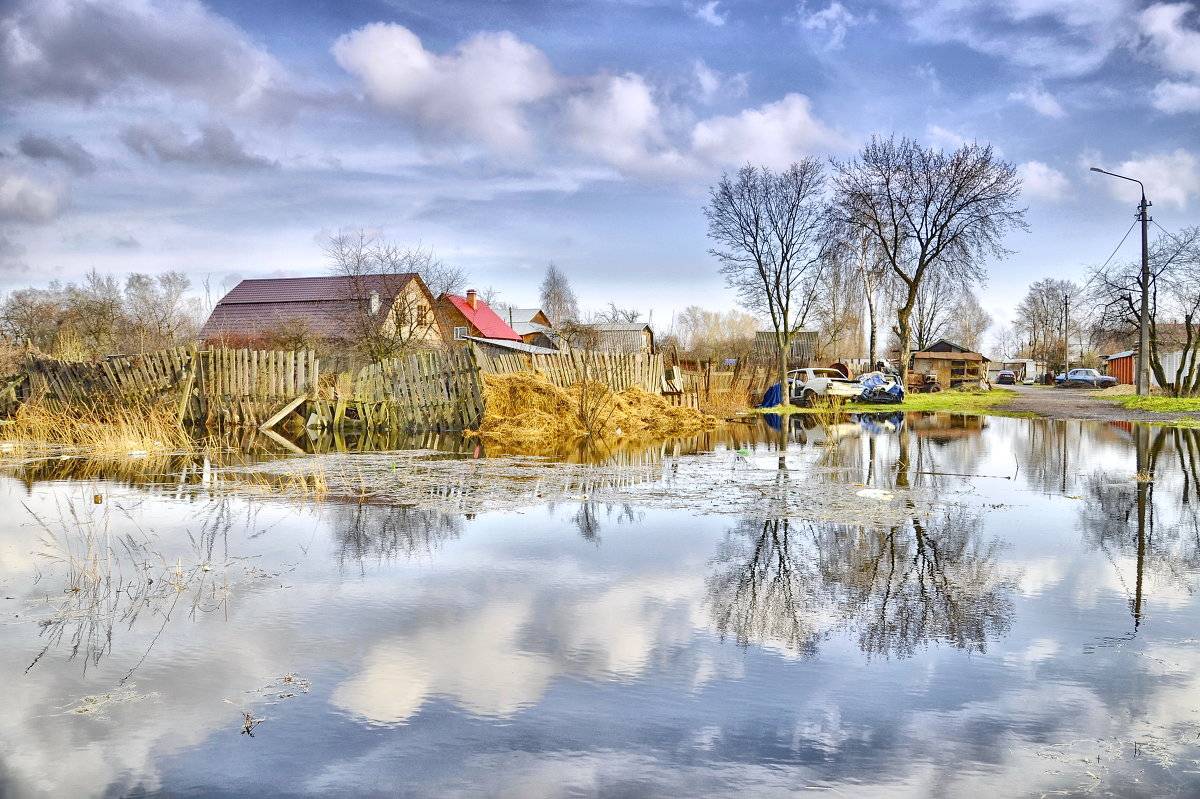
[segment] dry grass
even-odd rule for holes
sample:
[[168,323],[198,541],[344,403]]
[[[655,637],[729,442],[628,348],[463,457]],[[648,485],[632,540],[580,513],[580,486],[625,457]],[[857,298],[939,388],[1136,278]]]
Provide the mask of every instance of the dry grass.
[[87,406],[67,405],[44,399],[34,399],[21,406],[11,421],[0,425],[0,449],[9,454],[57,448],[81,449],[92,456],[110,458],[141,457],[189,449],[194,442],[178,422],[173,404],[167,403],[156,404],[114,400],[94,403]]
[[672,406],[660,396],[632,387],[616,394],[596,381],[584,381],[564,390],[556,387],[540,374],[531,371],[509,374],[484,374],[485,417],[477,435],[486,443],[505,453],[542,454],[555,452],[582,439],[667,438],[693,434],[714,427],[718,420],[696,410]]

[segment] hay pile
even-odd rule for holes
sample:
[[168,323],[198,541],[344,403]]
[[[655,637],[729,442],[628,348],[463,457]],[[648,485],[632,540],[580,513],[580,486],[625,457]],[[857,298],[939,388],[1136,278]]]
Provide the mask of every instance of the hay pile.
[[675,407],[659,396],[634,387],[614,394],[605,385],[592,381],[574,385],[565,390],[556,387],[538,372],[520,372],[509,374],[484,374],[485,415],[477,435],[484,441],[510,452],[554,452],[587,436],[611,439],[630,438],[654,439],[689,435],[713,428],[717,419],[692,409]]
[[1127,384],[1119,384],[1098,391],[1097,394],[1107,396],[1126,396],[1136,394],[1135,386]]

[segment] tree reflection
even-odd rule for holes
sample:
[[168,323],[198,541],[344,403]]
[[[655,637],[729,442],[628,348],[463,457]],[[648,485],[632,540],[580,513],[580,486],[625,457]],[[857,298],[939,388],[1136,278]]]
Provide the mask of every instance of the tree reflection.
[[1193,571],[1200,567],[1200,511],[1195,502],[1200,487],[1200,430],[1137,425],[1132,428],[1136,471],[1133,479],[1101,470],[1088,475],[1084,482],[1087,501],[1080,508],[1079,526],[1088,542],[1107,556],[1117,567],[1115,555],[1133,556],[1135,573],[1132,581],[1125,581],[1135,630],[1140,624],[1144,615],[1149,576],[1179,584],[1190,593]]
[[433,509],[408,506],[386,506],[361,503],[336,505],[331,508],[331,525],[339,545],[338,562],[343,569],[348,562],[357,562],[361,571],[366,560],[388,561],[398,558],[410,559],[430,556],[449,540],[457,539],[462,533],[462,516],[443,513]]
[[956,507],[924,516],[913,513],[901,523],[883,528],[787,520],[743,521],[730,531],[712,562],[714,569],[708,580],[708,598],[713,618],[722,637],[733,636],[741,645],[775,643],[806,656],[816,654],[820,640],[840,629],[858,630],[858,646],[869,655],[906,657],[929,641],[943,641],[959,649],[983,653],[989,640],[1005,633],[1010,625],[1015,575],[1006,573],[999,562],[999,542],[980,540],[981,518],[979,511]]

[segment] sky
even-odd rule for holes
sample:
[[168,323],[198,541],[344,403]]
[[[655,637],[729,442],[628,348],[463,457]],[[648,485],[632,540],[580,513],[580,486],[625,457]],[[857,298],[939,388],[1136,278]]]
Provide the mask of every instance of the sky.
[[[1144,180],[1156,222],[1168,230],[1200,222],[1200,14],[1196,3],[1117,0],[910,0],[786,2],[703,0],[384,1],[0,0],[0,291],[101,273],[185,271],[213,301],[244,277],[319,275],[329,270],[321,244],[339,230],[363,229],[403,245],[424,247],[470,272],[472,286],[519,306],[533,305],[546,263],[555,262],[571,279],[585,311],[614,303],[651,312],[657,327],[690,304],[723,310],[736,304],[709,254],[702,211],[709,185],[747,161],[777,168],[804,157],[847,159],[873,134],[910,136],[929,146],[951,148],[964,141],[989,142],[1021,171],[1030,230],[1008,236],[1009,258],[990,261],[982,304],[1002,324],[1030,283],[1042,277],[1079,278],[1109,256],[1134,219],[1137,186],[1087,172],[1092,164]],[[1137,255],[1132,234],[1117,257]]]

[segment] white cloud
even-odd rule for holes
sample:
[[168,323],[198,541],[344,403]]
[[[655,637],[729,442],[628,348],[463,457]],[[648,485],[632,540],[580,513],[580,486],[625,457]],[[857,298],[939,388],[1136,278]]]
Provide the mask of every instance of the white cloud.
[[801,94],[790,93],[780,100],[752,109],[747,109],[734,116],[721,116],[698,122],[693,129],[691,139],[694,152],[706,162],[718,165],[736,165],[748,162],[778,168],[784,167],[799,158],[818,152],[845,149],[846,141],[841,135],[827,126],[813,115],[809,98]]
[[215,104],[245,108],[261,101],[266,93],[281,87],[283,71],[274,59],[248,39],[242,31],[195,0],[176,0],[166,3],[95,0],[91,2],[51,2],[47,0],[20,0],[0,18],[0,93],[37,99],[56,98],[93,102],[110,93],[162,89]]
[[921,41],[960,43],[975,50],[1048,75],[1082,75],[1096,70],[1115,49],[1132,40],[1129,21],[1134,9],[1134,0],[1090,0],[1086,2],[1071,0],[980,0],[968,3],[961,0],[895,0],[914,35]]
[[798,11],[798,15],[801,26],[808,30],[822,31],[828,33],[826,48],[832,50],[841,49],[848,29],[861,23],[863,19],[853,13],[837,0],[833,0],[825,9],[816,12],[808,13],[802,5]]
[[930,140],[932,145],[946,149],[955,149],[967,143],[968,139],[963,134],[942,126],[934,124],[929,124],[926,129],[926,135]]
[[524,112],[527,106],[550,97],[559,87],[559,80],[542,51],[507,32],[476,34],[459,45],[452,53],[441,55],[426,50],[417,36],[399,24],[373,23],[338,38],[331,51],[341,67],[359,78],[368,97],[378,105],[412,120],[431,138],[442,138],[448,133],[485,142],[495,151],[508,153],[528,150],[532,143]]
[[[1173,205],[1180,209],[1187,208],[1192,198],[1200,195],[1200,157],[1183,147],[1172,152],[1138,153],[1117,164],[1110,162],[1097,150],[1086,150],[1080,154],[1079,164],[1082,169],[1096,166],[1143,181],[1148,199],[1157,205]],[[1136,204],[1141,194],[1137,183],[1089,173],[1089,182],[1093,188],[1107,192],[1121,201]]]
[[1049,118],[1060,119],[1066,116],[1066,112],[1056,98],[1040,86],[1035,84],[1021,90],[1010,93],[1007,99],[1011,101],[1024,103],[1038,113]]
[[0,220],[10,220],[37,224],[49,222],[57,216],[63,204],[63,198],[60,188],[41,183],[26,175],[16,172],[0,170]]
[[727,18],[718,11],[719,0],[709,0],[697,6],[694,10],[694,15],[699,19],[713,26],[723,26]]
[[1162,81],[1154,87],[1152,98],[1152,103],[1155,108],[1169,114],[1200,111],[1200,83],[1191,83],[1172,81]]
[[[1112,171],[1141,180],[1145,185],[1148,198],[1153,202],[1160,205],[1170,204],[1182,209],[1187,208],[1192,198],[1200,195],[1200,159],[1190,151],[1181,148],[1171,152],[1132,157],[1116,166]],[[1110,191],[1119,198],[1136,202],[1138,191],[1136,184],[1105,177]]]
[[720,72],[711,68],[701,59],[696,59],[693,64],[693,74],[695,81],[695,88],[693,95],[700,101],[704,103],[710,103],[722,95],[733,97],[740,97],[745,95],[748,87],[748,81],[746,73],[739,73],[729,76],[724,75]]
[[1189,3],[1161,3],[1150,6],[1138,16],[1138,28],[1148,40],[1148,51],[1165,69],[1176,74],[1200,76],[1200,31],[1186,28],[1185,19],[1193,8]]
[[1055,201],[1065,198],[1069,193],[1071,187],[1068,179],[1063,173],[1039,161],[1030,161],[1020,164],[1017,168],[1018,174],[1022,181],[1024,193],[1032,197],[1046,200]]
[[1155,108],[1169,114],[1200,111],[1200,69],[1200,31],[1186,27],[1186,19],[1192,10],[1191,5],[1184,3],[1159,4],[1151,5],[1138,16],[1139,29],[1146,41],[1145,52],[1168,72],[1193,79],[1189,81],[1165,80],[1157,84],[1153,92],[1152,103]]
[[597,156],[609,163],[629,172],[642,173],[682,170],[685,166],[681,155],[667,146],[659,108],[649,86],[640,75],[630,73],[619,76],[602,76],[595,79],[588,91],[570,97],[567,102],[567,124],[574,146],[581,151]]

